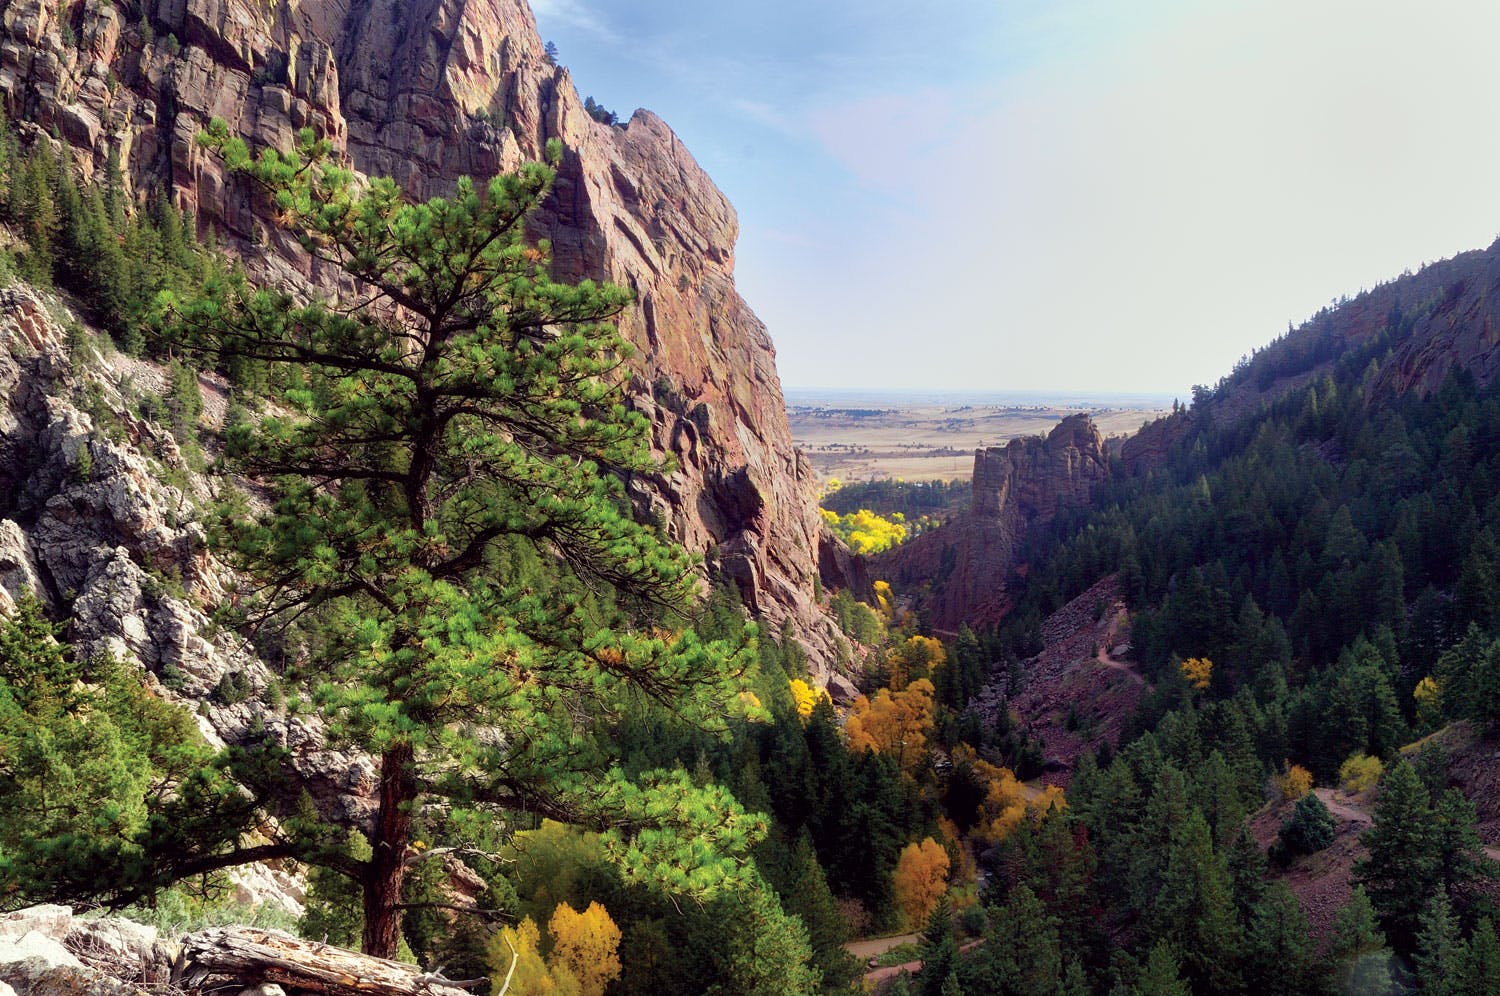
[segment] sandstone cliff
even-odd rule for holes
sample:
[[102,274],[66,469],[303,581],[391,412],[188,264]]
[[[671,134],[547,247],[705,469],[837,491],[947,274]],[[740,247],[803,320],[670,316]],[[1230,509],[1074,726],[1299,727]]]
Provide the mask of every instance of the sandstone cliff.
[[1052,522],[1060,510],[1087,504],[1095,487],[1109,478],[1110,470],[1104,440],[1089,416],[1080,414],[1065,419],[1047,435],[1015,439],[1005,446],[976,450],[971,507],[967,514],[921,536],[876,560],[873,572],[906,586],[927,586],[922,599],[933,626],[950,631],[965,623],[976,626],[998,622],[1009,608],[1007,586],[1020,565],[1021,546],[1031,532]]
[[812,598],[821,534],[810,467],[791,444],[769,335],[733,287],[736,214],[666,124],[639,110],[624,128],[599,124],[584,111],[566,69],[548,65],[525,0],[310,0],[301,4],[222,0],[145,0],[137,7],[100,0],[0,0],[0,101],[10,119],[36,135],[59,135],[84,173],[96,173],[116,155],[137,197],[164,191],[214,229],[265,279],[331,283],[331,275],[315,271],[248,193],[192,140],[210,117],[221,117],[252,143],[288,147],[297,128],[310,127],[331,139],[358,171],[394,175],[414,196],[442,193],[462,174],[486,176],[540,155],[548,139],[560,138],[566,151],[554,193],[534,223],[535,235],[551,239],[559,278],[607,278],[634,289],[638,299],[620,325],[640,350],[630,388],[635,403],[653,421],[655,446],[676,468],[631,484],[642,510],[670,524],[673,534],[737,584],[747,605],[778,628],[788,617],[825,675],[839,638]]

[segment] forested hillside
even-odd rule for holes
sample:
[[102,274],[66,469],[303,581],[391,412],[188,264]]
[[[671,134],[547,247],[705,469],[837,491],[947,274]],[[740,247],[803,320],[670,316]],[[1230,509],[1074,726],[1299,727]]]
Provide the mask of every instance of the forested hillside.
[[[521,0],[266,4],[241,1],[0,3],[0,455],[0,993],[185,991],[368,996],[367,977],[399,980],[381,995],[530,994],[1500,994],[1500,313],[1500,243],[1403,277],[1318,314],[1113,452],[1088,416],[978,454],[973,485],[827,482],[820,517],[811,465],[791,445],[770,338],[733,287],[735,212],[661,120],[641,111],[625,122],[577,92]],[[211,957],[271,937],[282,954],[227,967]]]
[[[1131,612],[1132,654],[1153,686],[1116,750],[1081,759],[1067,796],[1093,869],[1073,900],[1105,913],[1101,923],[1084,916],[1070,934],[1066,904],[1044,897],[1035,914],[1053,917],[1062,949],[1133,950],[1146,978],[1165,973],[1168,957],[1194,991],[1491,992],[1494,982],[1493,870],[1476,829],[1494,833],[1493,776],[1462,777],[1441,745],[1462,742],[1469,776],[1478,757],[1493,757],[1500,688],[1499,578],[1500,394],[1488,383],[1492,350],[1468,358],[1435,356],[1433,340],[1476,335],[1443,317],[1465,290],[1467,273],[1445,288],[1428,286],[1457,265],[1444,264],[1370,296],[1426,298],[1345,344],[1328,333],[1371,313],[1371,300],[1361,297],[1269,347],[1214,390],[1200,391],[1191,408],[1145,430],[1134,452],[1159,451],[1099,489],[1090,507],[1064,514],[1024,552],[1029,569],[1016,610],[995,632],[999,653],[1020,661],[1036,651],[1040,621],[1105,575],[1118,574]],[[1282,878],[1298,883],[1327,873],[1314,854],[1333,843],[1335,822],[1313,784],[1344,788],[1362,821],[1373,815],[1349,870],[1359,887],[1333,922],[1310,923]],[[1266,855],[1244,821],[1265,805],[1263,792],[1299,802]],[[992,866],[1009,881],[1009,902],[1033,902],[1047,868],[1023,861]],[[1408,376],[1411,355],[1424,355],[1447,371],[1439,384]],[[1423,739],[1453,724],[1471,734]],[[1246,386],[1257,382],[1267,393],[1250,405]]]

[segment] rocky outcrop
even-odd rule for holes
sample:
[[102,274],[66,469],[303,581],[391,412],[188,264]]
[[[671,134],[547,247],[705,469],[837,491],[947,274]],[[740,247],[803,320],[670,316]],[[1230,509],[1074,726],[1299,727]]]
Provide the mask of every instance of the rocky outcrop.
[[116,155],[133,191],[165,190],[240,253],[262,279],[332,283],[276,229],[269,211],[193,142],[210,117],[218,117],[253,144],[287,147],[302,126],[328,137],[358,171],[392,175],[416,196],[446,192],[459,175],[486,176],[540,156],[549,139],[560,139],[565,151],[554,193],[533,222],[534,234],[551,240],[558,277],[610,279],[633,289],[637,301],[620,322],[639,351],[630,385],[634,404],[650,418],[663,473],[632,483],[638,505],[738,586],[746,605],[778,628],[789,618],[816,667],[830,667],[840,638],[813,598],[821,532],[811,467],[791,445],[770,336],[733,287],[736,213],[663,121],[639,110],[623,128],[600,124],[585,112],[566,69],[548,64],[525,0],[321,0],[268,6],[255,0],[146,0],[140,19],[106,0],[80,0],[60,7],[45,0],[0,0],[0,103],[35,136],[59,135],[84,173],[98,173]]
[[975,626],[997,623],[1009,608],[1008,590],[1027,534],[1050,523],[1061,510],[1086,504],[1095,488],[1110,477],[1109,461],[1102,436],[1087,414],[1066,418],[1047,435],[1015,439],[1005,446],[976,450],[970,511],[877,559],[872,572],[922,591],[921,600],[934,627],[950,631],[965,623]]
[[976,517],[996,519],[1015,518],[1026,524],[1043,524],[1054,519],[1059,509],[1087,504],[1093,487],[1109,478],[1108,459],[1102,435],[1087,414],[1066,417],[1046,437],[1036,436],[1014,439],[1005,446],[976,450],[972,486],[971,511]]
[[[205,611],[231,598],[234,580],[209,552],[197,509],[213,499],[203,478],[191,472],[169,431],[129,413],[166,383],[162,370],[121,356],[70,355],[63,326],[34,293],[18,285],[0,290],[0,414],[0,481],[7,486],[0,507],[0,610],[8,611],[24,597],[42,600],[55,617],[68,619],[68,638],[79,655],[105,654],[139,667],[157,694],[190,705],[210,743],[244,743],[252,732],[289,749],[300,777],[327,814],[355,824],[373,811],[374,767],[368,758],[328,748],[317,718],[281,715],[264,700],[277,675],[239,635],[215,626]],[[243,885],[247,898],[270,898],[297,913],[294,884],[259,881],[253,872]]]
[[1186,437],[1192,426],[1192,417],[1187,410],[1180,410],[1143,425],[1138,431],[1124,440],[1120,448],[1121,463],[1126,474],[1133,476],[1146,473],[1165,464],[1173,447]]
[[117,918],[90,918],[75,916],[71,907],[39,905],[0,917],[0,993],[8,988],[18,996],[107,996],[163,990],[170,982],[179,947],[159,937],[156,928]]

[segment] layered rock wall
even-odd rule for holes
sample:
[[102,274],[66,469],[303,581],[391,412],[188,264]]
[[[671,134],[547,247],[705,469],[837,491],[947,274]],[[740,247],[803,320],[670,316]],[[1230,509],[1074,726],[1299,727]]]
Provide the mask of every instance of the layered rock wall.
[[1090,417],[1080,414],[1065,419],[1047,435],[1014,439],[1005,446],[976,450],[970,512],[877,559],[873,572],[910,587],[922,588],[922,601],[934,626],[950,632],[965,623],[975,626],[997,623],[1010,607],[1007,584],[1019,567],[1018,556],[1029,531],[1048,525],[1061,510],[1086,504],[1097,486],[1109,479],[1110,469],[1104,441]]
[[141,7],[96,0],[0,0],[0,100],[11,120],[35,137],[60,136],[84,174],[97,174],[116,156],[135,195],[167,194],[238,250],[260,278],[335,286],[276,227],[268,211],[193,140],[212,116],[255,145],[290,146],[298,128],[308,127],[328,138],[358,171],[393,176],[416,197],[444,193],[460,175],[487,176],[541,156],[549,139],[560,139],[565,151],[554,192],[531,226],[552,242],[557,277],[609,279],[633,289],[637,300],[620,324],[639,351],[629,389],[634,402],[651,420],[663,473],[631,484],[639,505],[737,585],[747,605],[777,628],[790,618],[816,666],[830,667],[840,637],[812,599],[821,539],[812,468],[791,445],[770,336],[733,287],[736,213],[664,122],[641,110],[623,128],[600,124],[585,112],[566,69],[547,64],[531,12],[523,0],[208,0],[142,0]]

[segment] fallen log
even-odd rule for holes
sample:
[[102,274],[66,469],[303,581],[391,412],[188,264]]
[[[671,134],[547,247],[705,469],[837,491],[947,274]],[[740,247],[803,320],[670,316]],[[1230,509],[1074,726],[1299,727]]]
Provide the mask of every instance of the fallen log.
[[411,965],[363,955],[330,945],[302,940],[280,931],[239,926],[202,930],[183,939],[179,969],[174,975],[174,982],[188,990],[204,990],[214,983],[234,981],[245,989],[270,982],[287,990],[341,996],[473,996],[467,991],[488,984],[486,979],[454,981]]

